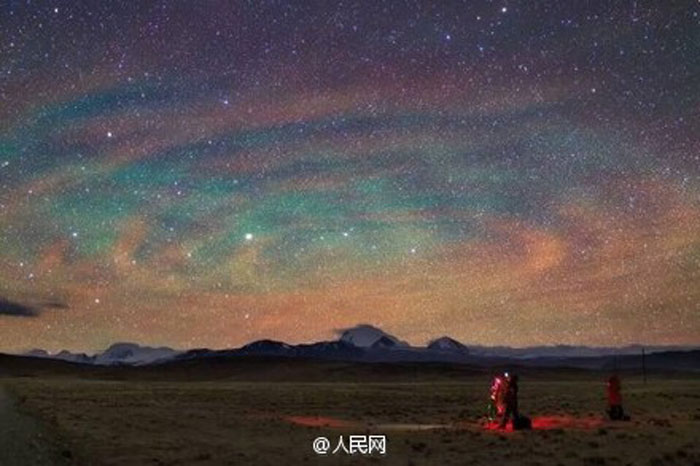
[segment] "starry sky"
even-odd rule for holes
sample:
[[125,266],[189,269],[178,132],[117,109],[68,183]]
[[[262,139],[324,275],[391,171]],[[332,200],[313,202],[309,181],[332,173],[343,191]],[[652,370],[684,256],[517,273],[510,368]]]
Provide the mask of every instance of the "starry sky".
[[2,0],[0,7],[0,351],[36,348],[94,351],[120,340],[177,347],[234,347],[262,337],[294,343],[333,338],[338,329],[369,322],[416,345],[445,334],[469,344],[499,345],[574,344],[700,344],[700,4],[696,1],[658,2],[630,1],[347,1],[58,1],[32,2]]

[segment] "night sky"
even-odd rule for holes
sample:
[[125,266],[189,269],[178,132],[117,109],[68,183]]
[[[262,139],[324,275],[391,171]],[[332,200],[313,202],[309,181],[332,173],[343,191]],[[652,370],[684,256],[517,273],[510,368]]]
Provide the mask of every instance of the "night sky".
[[186,347],[233,347],[263,337],[292,343],[333,338],[337,329],[368,322],[416,345],[445,334],[468,344],[700,344],[700,2],[572,1],[365,2],[65,1],[25,2],[4,0],[0,8],[0,350],[19,351],[35,347],[93,351],[118,341]]

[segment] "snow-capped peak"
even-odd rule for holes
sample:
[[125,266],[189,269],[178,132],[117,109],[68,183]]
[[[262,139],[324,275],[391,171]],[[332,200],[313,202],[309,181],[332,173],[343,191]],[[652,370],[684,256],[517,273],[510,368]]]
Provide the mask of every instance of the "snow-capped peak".
[[101,354],[96,355],[95,360],[95,364],[102,365],[127,364],[137,365],[140,364],[147,364],[166,359],[174,356],[179,353],[171,348],[163,347],[154,348],[131,343],[116,343],[111,346]]
[[[371,325],[362,324],[351,328],[340,330],[340,341],[350,344],[357,347],[366,348],[371,347],[381,340],[385,343],[388,341],[393,342],[393,346],[404,347],[408,347],[409,345],[393,336],[388,334],[377,328]],[[386,347],[391,345],[383,344],[382,346]]]

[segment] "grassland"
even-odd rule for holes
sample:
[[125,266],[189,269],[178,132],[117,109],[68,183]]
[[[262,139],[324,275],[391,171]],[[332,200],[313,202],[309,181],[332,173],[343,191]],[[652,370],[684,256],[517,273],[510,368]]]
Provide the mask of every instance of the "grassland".
[[[499,432],[485,430],[481,425],[489,380],[488,373],[420,382],[414,372],[409,381],[381,380],[369,383],[343,381],[306,383],[227,380],[190,381],[180,380],[111,380],[70,376],[6,377],[0,381],[16,398],[20,409],[38,419],[63,442],[75,465],[123,465],[372,464],[405,465],[414,464],[555,465],[700,464],[700,379],[652,376],[646,384],[638,377],[623,378],[626,410],[632,415],[632,422],[614,423],[603,420],[604,399],[602,374],[552,372],[545,374],[522,374],[520,410],[541,421],[554,416],[564,424],[530,432]],[[383,456],[316,455],[311,448],[314,437],[326,436],[335,444],[339,435],[364,434],[368,432],[387,435],[387,453]],[[442,427],[423,430],[419,427],[438,424]]]

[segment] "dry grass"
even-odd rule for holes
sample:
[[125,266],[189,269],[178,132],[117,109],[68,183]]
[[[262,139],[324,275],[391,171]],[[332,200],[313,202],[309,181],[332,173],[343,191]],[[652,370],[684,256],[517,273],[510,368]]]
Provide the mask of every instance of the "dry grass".
[[[65,378],[37,379],[11,379],[6,382],[19,398],[23,409],[37,416],[68,441],[74,457],[84,465],[122,465],[325,464],[484,464],[553,465],[700,464],[700,380],[651,380],[646,386],[638,380],[624,379],[625,406],[634,419],[627,423],[605,423],[594,427],[507,433],[485,431],[478,423],[485,406],[488,378],[479,376],[462,383],[451,382],[388,384],[319,383],[165,382],[100,381]],[[602,380],[593,377],[568,381],[521,379],[521,410],[531,416],[557,414],[577,418],[600,417],[604,405]],[[370,431],[388,435],[388,454],[384,457],[337,456],[320,459],[311,449],[311,441],[320,434],[334,440],[339,436]],[[354,428],[307,427],[289,423],[286,416],[321,416],[357,422]],[[450,428],[425,431],[379,431],[371,425],[386,423],[450,424]]]

